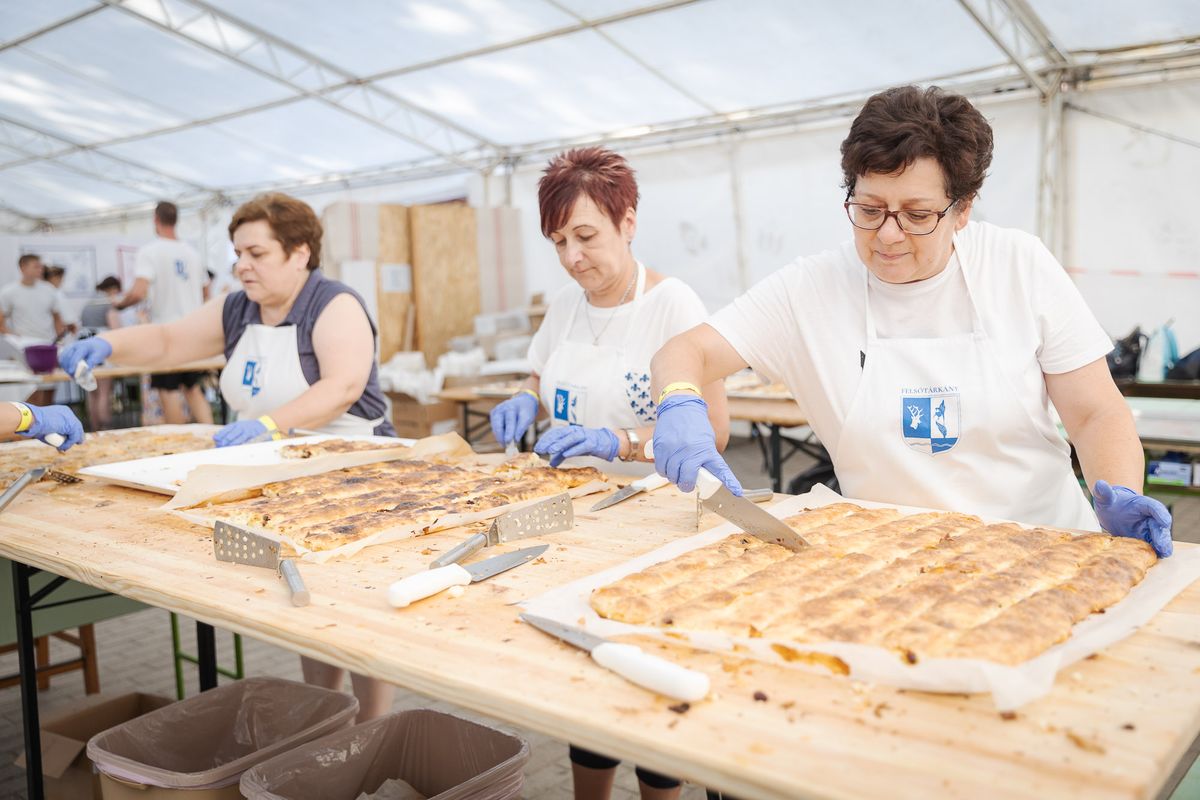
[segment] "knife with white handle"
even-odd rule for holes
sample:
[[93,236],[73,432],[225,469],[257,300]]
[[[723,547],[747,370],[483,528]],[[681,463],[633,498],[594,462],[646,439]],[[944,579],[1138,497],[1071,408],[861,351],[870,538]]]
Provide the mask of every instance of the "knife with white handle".
[[639,493],[652,491],[668,484],[669,480],[665,477],[654,472],[629,484],[609,497],[599,501],[591,507],[590,512],[599,511],[617,504]]
[[454,586],[462,586],[481,581],[530,561],[545,552],[549,545],[540,545],[493,557],[464,567],[457,563],[417,573],[392,583],[388,590],[388,603],[394,607],[405,608],[417,601],[431,596]]
[[578,648],[588,651],[595,662],[635,684],[664,696],[687,702],[699,701],[709,695],[710,681],[707,675],[678,665],[644,651],[636,645],[612,642],[573,626],[566,625],[549,619],[528,614],[519,614],[523,621]]

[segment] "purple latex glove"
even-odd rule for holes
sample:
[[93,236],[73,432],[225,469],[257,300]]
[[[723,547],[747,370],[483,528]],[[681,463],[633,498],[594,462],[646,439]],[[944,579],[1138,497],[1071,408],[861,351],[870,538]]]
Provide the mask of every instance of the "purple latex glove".
[[1094,507],[1101,525],[1104,530],[1115,536],[1139,539],[1151,545],[1160,558],[1169,557],[1173,551],[1171,532],[1172,518],[1169,511],[1161,502],[1137,493],[1124,486],[1111,486],[1101,479],[1093,489]]
[[86,361],[89,368],[92,369],[104,363],[106,359],[112,355],[112,345],[100,337],[95,336],[77,341],[60,352],[59,363],[62,369],[70,376],[74,376],[77,365],[81,361]]
[[257,419],[250,419],[239,421],[226,425],[216,432],[213,437],[218,448],[238,445],[246,443],[250,440],[265,435],[268,429],[264,423]]
[[33,421],[29,429],[20,434],[24,436],[38,439],[45,442],[45,437],[52,434],[58,434],[64,437],[64,441],[57,449],[64,452],[74,445],[79,444],[83,441],[84,433],[81,423],[72,411],[65,406],[57,405],[43,407],[28,405],[33,417]]
[[527,392],[523,391],[499,404],[490,412],[490,420],[496,440],[505,445],[519,440],[536,418],[540,405],[538,400]]
[[619,449],[619,440],[614,432],[606,428],[585,428],[580,426],[570,425],[553,427],[540,437],[534,447],[534,452],[540,455],[549,456],[551,467],[558,467],[565,459],[580,456],[592,456],[611,461],[617,456]]
[[670,395],[659,404],[653,438],[653,453],[657,472],[675,483],[681,491],[688,492],[694,489],[699,468],[704,467],[736,496],[743,495],[742,487],[717,450],[714,431],[709,420],[707,405],[700,397],[683,393]]

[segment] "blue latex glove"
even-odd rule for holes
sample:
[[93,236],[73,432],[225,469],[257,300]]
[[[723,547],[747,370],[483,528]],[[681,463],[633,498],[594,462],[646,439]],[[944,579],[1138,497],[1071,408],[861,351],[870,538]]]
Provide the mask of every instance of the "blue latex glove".
[[681,491],[688,492],[694,489],[699,468],[704,467],[736,496],[743,495],[742,487],[717,450],[714,431],[709,420],[707,405],[701,398],[691,394],[673,394],[664,399],[658,407],[653,439],[653,453],[657,472],[676,484]]
[[62,369],[69,375],[74,376],[78,362],[85,360],[89,368],[93,369],[105,362],[112,353],[112,346],[101,337],[95,336],[77,341],[62,351],[59,356],[59,363]]
[[1171,532],[1172,517],[1167,509],[1161,502],[1137,493],[1124,486],[1111,486],[1101,479],[1093,488],[1094,507],[1103,530],[1117,536],[1139,539],[1151,545],[1160,558],[1169,557],[1173,551]]
[[254,438],[265,434],[268,430],[266,425],[257,419],[250,419],[239,421],[226,425],[216,432],[213,437],[217,447],[225,447],[243,444]]
[[534,447],[534,452],[540,455],[549,456],[551,467],[558,467],[564,459],[579,456],[592,456],[611,461],[617,456],[619,449],[619,440],[614,432],[606,428],[587,428],[573,425],[553,427],[540,437]]
[[46,436],[57,433],[63,436],[65,440],[57,449],[64,452],[74,445],[79,444],[83,441],[84,433],[81,423],[71,410],[65,406],[57,405],[43,407],[28,405],[33,417],[33,421],[29,429],[20,434],[24,436],[38,439],[44,442]]
[[519,440],[536,418],[540,406],[539,401],[527,392],[523,391],[499,404],[491,411],[490,420],[494,435],[500,443],[505,445]]

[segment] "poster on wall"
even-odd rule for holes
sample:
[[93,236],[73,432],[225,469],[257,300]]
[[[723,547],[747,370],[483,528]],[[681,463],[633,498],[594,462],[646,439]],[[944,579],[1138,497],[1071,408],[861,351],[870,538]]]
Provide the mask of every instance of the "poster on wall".
[[60,266],[65,270],[62,291],[68,298],[89,298],[94,295],[97,281],[96,268],[97,256],[95,247],[90,245],[68,245],[64,244],[42,245],[20,244],[19,249],[21,254],[35,254],[39,256],[44,266]]

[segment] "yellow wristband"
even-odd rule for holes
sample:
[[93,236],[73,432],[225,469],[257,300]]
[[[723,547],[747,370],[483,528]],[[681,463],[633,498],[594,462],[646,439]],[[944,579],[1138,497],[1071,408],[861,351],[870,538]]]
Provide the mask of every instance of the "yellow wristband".
[[658,398],[658,404],[661,404],[668,394],[678,391],[688,391],[693,393],[698,396],[702,396],[702,392],[698,387],[691,383],[685,382],[673,382],[664,387]]
[[20,415],[20,421],[14,432],[20,433],[28,431],[32,426],[34,419],[32,412],[26,404],[17,402],[10,403],[17,409]]
[[513,394],[513,398],[523,393],[528,394],[534,398],[540,405],[540,397],[537,393],[532,390],[527,388],[524,388]]
[[258,421],[263,424],[272,435],[272,440],[279,440],[283,438],[283,434],[279,430],[277,425],[271,417],[267,415],[263,415],[258,418]]

